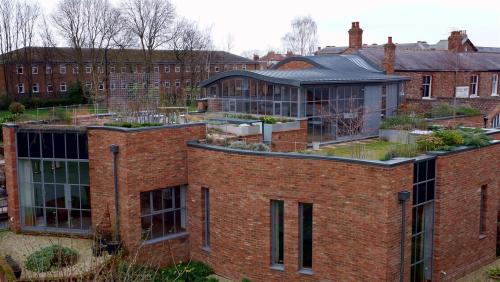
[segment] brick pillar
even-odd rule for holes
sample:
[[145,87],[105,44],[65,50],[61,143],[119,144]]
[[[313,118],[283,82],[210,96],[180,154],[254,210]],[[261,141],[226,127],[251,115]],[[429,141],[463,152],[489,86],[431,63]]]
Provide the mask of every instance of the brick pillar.
[[388,41],[384,46],[384,56],[383,67],[386,72],[386,74],[394,74],[395,56],[396,45],[392,42],[392,37],[388,37]]
[[18,232],[20,231],[20,216],[19,195],[18,191],[17,170],[16,147],[15,141],[16,129],[15,125],[4,125],[2,129],[3,131],[4,150],[5,166],[6,185],[8,196],[8,213],[10,220],[10,226],[11,230]]
[[350,30],[348,31],[349,35],[349,48],[356,49],[361,49],[362,47],[362,36],[363,30],[360,28],[359,23],[360,22],[352,22],[352,26]]
[[450,36],[448,38],[448,50],[454,52],[462,52],[464,51],[464,47],[462,43],[463,35],[465,34],[464,31],[452,31]]

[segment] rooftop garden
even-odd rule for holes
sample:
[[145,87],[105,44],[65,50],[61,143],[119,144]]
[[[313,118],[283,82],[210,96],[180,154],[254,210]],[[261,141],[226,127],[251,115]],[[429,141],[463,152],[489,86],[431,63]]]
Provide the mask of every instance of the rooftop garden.
[[424,113],[424,117],[429,118],[451,117],[452,116],[474,116],[479,115],[482,113],[480,111],[471,107],[467,106],[453,106],[444,102],[436,107],[434,107],[428,111]]

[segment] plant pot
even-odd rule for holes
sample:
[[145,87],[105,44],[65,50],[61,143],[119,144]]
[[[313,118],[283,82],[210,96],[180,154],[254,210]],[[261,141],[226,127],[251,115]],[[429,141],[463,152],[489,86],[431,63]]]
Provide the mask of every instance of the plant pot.
[[312,142],[313,151],[314,150],[319,150],[320,148],[320,142]]
[[106,246],[106,251],[107,249],[108,254],[113,255],[117,254],[120,248],[120,243],[115,241],[110,241],[112,242],[108,242]]

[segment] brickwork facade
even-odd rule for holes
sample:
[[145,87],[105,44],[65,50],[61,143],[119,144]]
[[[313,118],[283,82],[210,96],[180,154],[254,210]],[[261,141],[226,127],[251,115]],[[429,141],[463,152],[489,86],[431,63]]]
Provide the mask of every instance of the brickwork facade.
[[279,66],[278,69],[283,70],[304,69],[311,68],[315,66],[303,61],[290,61],[292,62],[285,63]]
[[2,126],[4,147],[5,170],[6,186],[8,197],[8,213],[10,220],[10,228],[16,232],[20,231],[21,226],[20,219],[19,194],[18,189],[17,166],[16,143],[15,144],[16,136],[16,128],[12,127]]

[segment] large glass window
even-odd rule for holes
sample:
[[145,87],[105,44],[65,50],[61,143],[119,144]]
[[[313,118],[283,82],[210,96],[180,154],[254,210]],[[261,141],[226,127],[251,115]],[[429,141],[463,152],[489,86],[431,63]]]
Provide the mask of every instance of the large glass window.
[[313,204],[309,203],[299,203],[299,233],[300,237],[299,248],[300,253],[299,256],[299,265],[301,269],[312,269],[312,263],[313,225]]
[[142,238],[146,240],[168,237],[168,236],[176,234],[186,232],[186,191],[184,186],[177,186],[168,188],[144,192],[140,192]]
[[424,281],[432,281],[432,247],[434,219],[435,180],[435,159],[430,160],[425,160],[415,163],[414,167],[413,196],[412,223],[411,281],[417,282]]
[[482,238],[486,236],[486,222],[487,202],[487,185],[483,185],[480,190],[480,217],[479,230],[480,238]]
[[38,230],[44,230],[59,229],[79,232],[89,230],[91,224],[91,213],[87,143],[87,134],[80,132],[67,132],[63,133],[45,132],[28,132],[18,131],[17,136],[18,176],[21,205],[21,221],[23,228]]
[[203,231],[204,239],[204,248],[210,248],[210,192],[208,188],[202,188],[203,197],[204,201],[204,233]]
[[424,75],[422,79],[422,97],[425,98],[429,98],[431,97],[432,85],[432,76],[430,75]]
[[276,200],[271,200],[271,229],[272,259],[271,266],[283,267],[284,261],[284,201]]

